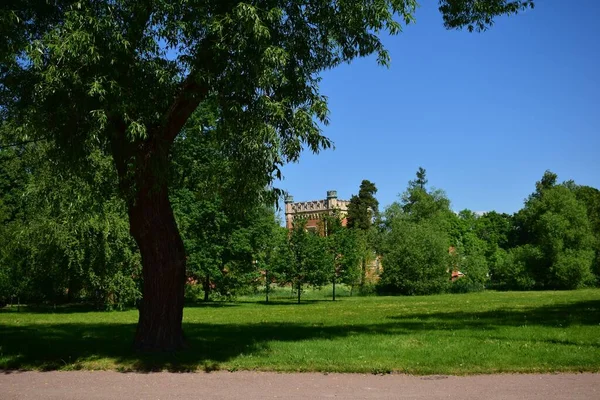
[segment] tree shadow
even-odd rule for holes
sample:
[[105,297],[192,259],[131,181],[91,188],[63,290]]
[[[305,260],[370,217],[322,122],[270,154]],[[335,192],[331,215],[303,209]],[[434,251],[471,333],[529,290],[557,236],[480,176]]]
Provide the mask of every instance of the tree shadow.
[[190,302],[185,304],[185,308],[221,308],[238,307],[241,305],[237,302],[221,301],[215,301],[203,302],[199,301],[197,302]]
[[75,369],[82,368],[82,363],[108,358],[124,366],[119,370],[147,372],[166,370],[173,372],[195,371],[199,367],[208,371],[218,369],[219,364],[241,355],[267,351],[269,342],[276,341],[299,341],[317,338],[332,338],[346,335],[357,331],[366,332],[370,327],[324,326],[288,323],[228,324],[212,324],[184,323],[184,330],[189,348],[183,351],[169,354],[145,354],[132,351],[132,340],[135,330],[135,324],[99,324],[70,323],[66,324],[38,324],[22,326],[12,326],[0,325],[0,368],[9,371],[28,369],[53,370],[64,368]]
[[[266,323],[220,324],[184,323],[184,329],[189,346],[185,351],[169,354],[143,354],[132,351],[132,341],[136,324],[84,323],[34,324],[17,326],[11,325],[0,325],[0,369],[11,371],[26,369],[52,370],[65,368],[72,369],[82,368],[84,363],[97,361],[101,369],[103,360],[109,359],[110,367],[116,364],[122,372],[133,371],[146,372],[164,370],[175,372],[194,371],[201,367],[207,371],[218,369],[222,363],[240,356],[269,352],[271,343],[276,341],[295,342],[316,339],[333,339],[353,335],[392,335],[401,336],[419,332],[451,335],[450,331],[483,329],[496,330],[503,326],[537,325],[547,327],[561,328],[573,325],[600,325],[600,300],[537,307],[476,312],[449,311],[445,313],[410,313],[388,317],[387,321],[370,324],[342,324],[328,325],[321,323]],[[578,344],[567,340],[542,338],[539,340],[558,345],[569,345]],[[466,331],[464,336],[467,340],[469,335]]]
[[[69,303],[67,304],[54,305],[38,304],[31,304],[18,306],[14,304],[0,309],[0,314],[7,313],[21,313],[54,314],[94,313],[107,311],[104,307],[86,303],[79,304]],[[121,310],[114,310],[110,312],[128,311],[137,309],[133,306],[129,307],[126,307]]]
[[310,299],[304,300],[303,298],[299,304],[296,299],[287,299],[277,298],[275,299],[271,299],[267,302],[264,300],[259,301],[259,300],[254,301],[250,300],[237,301],[237,303],[244,304],[253,304],[271,306],[299,306],[315,304],[322,303],[330,303],[333,301],[330,299]]
[[516,326],[535,325],[549,327],[567,327],[573,325],[600,325],[600,300],[592,300],[574,303],[549,305],[538,307],[532,307],[506,308],[476,312],[472,311],[452,311],[436,313],[418,314],[409,314],[387,317],[398,322],[405,322],[409,320],[418,320],[422,323],[429,321],[436,321],[439,325],[454,329],[491,328],[501,326]]

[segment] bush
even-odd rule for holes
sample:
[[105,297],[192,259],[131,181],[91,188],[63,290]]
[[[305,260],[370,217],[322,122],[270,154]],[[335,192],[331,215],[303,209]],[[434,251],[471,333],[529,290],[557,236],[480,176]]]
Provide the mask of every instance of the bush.
[[594,255],[594,251],[578,251],[569,249],[563,253],[558,255],[556,260],[550,268],[550,274],[553,280],[550,284],[556,288],[565,289],[575,289],[593,285],[594,281],[594,276],[591,271],[591,266],[593,262]]
[[466,293],[482,291],[485,289],[485,285],[482,282],[475,280],[468,276],[464,276],[451,283],[450,290],[451,293]]
[[185,286],[184,298],[186,303],[196,303],[204,298],[204,292],[203,288],[201,284],[193,284],[187,283]]
[[532,246],[527,245],[512,249],[508,252],[500,249],[497,251],[491,271],[491,279],[492,287],[499,290],[531,290],[535,285],[535,281],[529,272],[528,265],[541,259],[542,255],[540,250]]
[[378,285],[378,292],[385,294],[422,295],[442,293],[447,290],[449,285],[449,275],[447,271],[449,263],[448,244],[447,237],[432,224],[422,222],[418,223],[397,219],[391,224],[391,230],[385,239],[383,257],[384,270]]

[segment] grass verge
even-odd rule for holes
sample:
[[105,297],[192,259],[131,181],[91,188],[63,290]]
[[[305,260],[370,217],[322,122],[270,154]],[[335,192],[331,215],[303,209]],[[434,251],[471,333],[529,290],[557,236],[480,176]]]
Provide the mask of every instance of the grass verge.
[[287,298],[276,298],[267,305],[251,297],[232,303],[215,303],[185,308],[184,328],[190,346],[188,350],[168,355],[141,355],[130,350],[137,317],[136,310],[120,312],[96,312],[73,308],[61,308],[44,312],[13,308],[0,311],[0,368],[7,370],[33,369],[38,370],[111,369],[123,371],[169,370],[174,371],[223,370],[308,371],[378,373],[400,372],[414,374],[470,374],[512,372],[600,371],[600,289],[552,292],[487,292],[474,294],[413,297],[344,297],[334,303],[314,293],[299,306]]

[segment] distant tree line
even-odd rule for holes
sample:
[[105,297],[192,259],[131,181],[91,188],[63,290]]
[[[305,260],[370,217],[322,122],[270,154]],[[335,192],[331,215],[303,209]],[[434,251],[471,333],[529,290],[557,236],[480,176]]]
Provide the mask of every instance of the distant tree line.
[[[341,214],[324,216],[316,233],[305,229],[306,221],[297,218],[291,231],[280,226],[273,205],[278,193],[268,188],[265,182],[236,180],[236,169],[245,166],[217,141],[213,127],[215,117],[208,108],[196,113],[193,127],[175,141],[172,159],[170,198],[187,253],[187,273],[186,298],[195,301],[234,297],[238,294],[265,291],[276,285],[291,287],[300,302],[304,288],[333,284],[333,300],[336,285],[344,284],[362,293],[417,295],[451,292],[467,292],[487,289],[508,290],[569,289],[600,285],[600,190],[570,181],[558,183],[556,174],[547,171],[519,211],[512,215],[492,211],[480,215],[468,210],[453,212],[444,191],[428,187],[426,171],[421,167],[399,199],[380,213],[376,185],[366,179],[348,205],[347,226],[343,226]],[[109,157],[96,150],[86,160],[85,172],[76,174],[56,166],[54,148],[42,141],[0,149],[0,302],[44,303],[87,302],[104,309],[131,307],[140,299],[141,269],[140,253],[130,235],[126,209],[118,194],[114,167]],[[378,259],[384,268],[377,280],[367,279],[369,267]]]
[[416,179],[411,181],[399,201],[389,206],[383,214],[378,231],[384,268],[378,288],[381,293],[424,294],[477,291],[487,288],[502,290],[573,289],[589,286],[597,286],[600,282],[600,190],[591,187],[577,185],[572,180],[558,184],[556,174],[547,170],[536,186],[536,190],[526,200],[522,209],[512,215],[492,211],[479,215],[467,209],[455,214],[451,209],[449,200],[442,190],[427,188],[426,171],[420,167]]

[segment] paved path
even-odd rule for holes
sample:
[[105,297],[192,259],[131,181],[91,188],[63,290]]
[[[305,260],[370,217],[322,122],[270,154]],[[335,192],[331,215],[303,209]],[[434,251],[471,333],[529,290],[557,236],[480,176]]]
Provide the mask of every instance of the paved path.
[[485,375],[465,377],[389,375],[380,376],[353,374],[285,374],[252,372],[180,373],[123,373],[107,372],[22,372],[0,373],[0,400],[23,399],[158,399],[225,399],[236,398],[249,400],[274,398],[287,399],[334,398],[351,399],[545,399],[600,399],[600,374],[500,375]]

